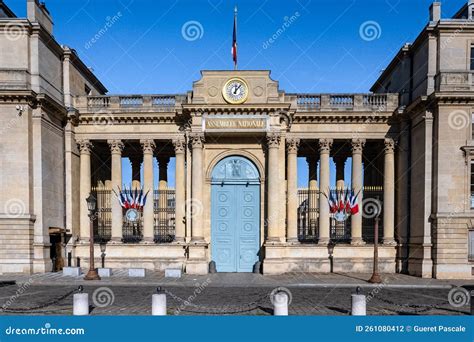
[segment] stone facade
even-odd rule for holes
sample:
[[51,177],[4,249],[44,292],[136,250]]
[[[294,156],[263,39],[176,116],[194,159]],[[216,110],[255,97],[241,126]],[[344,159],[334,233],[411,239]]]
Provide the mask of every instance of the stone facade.
[[[50,12],[35,0],[27,0],[28,18],[17,18],[2,4],[0,23],[0,67],[1,153],[0,240],[0,273],[38,273],[60,268],[69,253],[73,264],[88,265],[90,231],[86,198],[91,192],[97,196],[99,210],[94,225],[95,235],[106,248],[107,268],[137,267],[151,269],[180,268],[190,274],[207,274],[210,261],[221,262],[210,250],[220,241],[213,241],[213,231],[230,223],[237,232],[235,264],[249,256],[250,244],[257,240],[258,250],[248,259],[255,258],[254,271],[272,274],[291,272],[368,272],[372,269],[374,221],[374,208],[380,216],[380,269],[387,273],[402,272],[424,277],[449,278],[470,278],[474,265],[469,259],[468,230],[473,229],[471,201],[471,162],[474,151],[472,124],[472,74],[469,55],[474,39],[474,25],[470,22],[471,5],[470,1],[452,20],[441,19],[438,2],[432,5],[430,22],[413,44],[404,46],[367,94],[290,94],[283,91],[267,71],[204,71],[186,95],[106,95],[107,90],[70,48],[59,45],[51,36],[53,28]],[[244,218],[218,223],[215,189],[241,189],[251,183],[258,186],[259,202],[249,209],[259,213],[256,235],[251,237]],[[130,159],[134,188],[142,187],[151,194],[133,225],[115,195],[123,186],[122,158]],[[342,222],[336,220],[325,197],[330,186],[331,159],[335,165],[337,190],[351,186],[361,211]],[[227,171],[231,181],[215,179],[213,172],[221,160],[234,157],[243,158],[260,174],[246,182],[240,173],[237,158]],[[307,159],[309,176],[307,189],[297,189],[297,158]],[[168,164],[173,157],[175,189],[168,187]],[[344,179],[344,167],[351,166],[351,179]],[[154,158],[159,168],[155,181]],[[244,97],[231,100],[241,90]]]

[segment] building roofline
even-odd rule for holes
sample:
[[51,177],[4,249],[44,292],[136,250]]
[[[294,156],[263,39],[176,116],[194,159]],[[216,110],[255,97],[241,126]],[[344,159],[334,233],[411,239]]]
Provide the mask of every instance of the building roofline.
[[16,14],[7,6],[3,0],[0,0],[0,11],[4,12],[8,19],[9,18],[17,18]]
[[71,63],[78,68],[78,70],[85,75],[91,83],[93,85],[98,88],[99,91],[105,94],[109,91],[108,90],[93,72],[89,67],[87,67],[74,49],[64,45],[63,49],[65,54],[70,53],[71,57]]

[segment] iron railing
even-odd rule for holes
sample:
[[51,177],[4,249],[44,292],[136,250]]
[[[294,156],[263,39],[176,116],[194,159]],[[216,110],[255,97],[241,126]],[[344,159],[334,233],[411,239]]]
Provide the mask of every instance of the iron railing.
[[[298,189],[298,238],[301,243],[312,243],[317,242],[319,235],[319,200],[328,200],[323,195],[322,198],[319,190]],[[373,243],[374,239],[375,216],[372,210],[377,209],[380,217],[379,226],[379,236],[380,242],[383,238],[383,219],[382,210],[383,188],[380,186],[365,186],[362,194],[363,198],[362,204],[359,210],[362,215],[362,237],[365,242]],[[330,214],[330,239],[336,242],[345,243],[351,241],[351,218],[349,217],[343,222],[336,220],[333,214]],[[332,188],[334,198],[336,198],[336,190]]]
[[139,217],[136,221],[132,222],[126,219],[125,214],[127,210],[123,209],[122,216],[123,216],[122,231],[122,241],[125,243],[135,243],[140,242],[143,238],[143,215],[142,210],[138,210]]
[[106,188],[102,185],[96,186],[98,187],[93,187],[91,192],[97,200],[97,208],[96,217],[93,223],[94,235],[94,239],[96,243],[101,243],[108,242],[111,238],[111,190]]
[[175,238],[175,209],[176,205],[175,200],[175,190],[171,189],[160,189],[154,191],[154,241],[158,243],[167,243],[172,242]]

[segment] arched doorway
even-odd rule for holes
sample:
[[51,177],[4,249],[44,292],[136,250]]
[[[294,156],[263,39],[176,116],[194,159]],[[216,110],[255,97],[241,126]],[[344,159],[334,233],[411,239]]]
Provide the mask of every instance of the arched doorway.
[[258,170],[254,164],[246,158],[239,156],[229,156],[218,162],[212,171],[211,180],[211,258],[216,264],[217,272],[252,272],[254,264],[259,260],[258,254],[260,247],[260,179]]

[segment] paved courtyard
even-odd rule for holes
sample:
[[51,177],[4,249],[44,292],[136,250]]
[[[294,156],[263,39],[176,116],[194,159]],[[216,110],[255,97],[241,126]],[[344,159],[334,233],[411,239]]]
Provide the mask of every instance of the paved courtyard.
[[[321,275],[298,273],[282,276],[274,276],[270,277],[250,274],[212,274],[204,276],[192,276],[186,275],[180,279],[164,278],[163,274],[150,272],[145,279],[129,278],[122,272],[116,272],[114,277],[95,282],[85,282],[81,277],[75,278],[63,276],[59,273],[30,276],[0,277],[3,282],[0,288],[0,307],[4,308],[0,314],[51,315],[72,315],[72,294],[81,284],[89,295],[92,315],[151,315],[151,297],[159,285],[167,295],[168,315],[270,315],[274,312],[271,298],[272,290],[279,286],[283,286],[291,298],[289,315],[349,315],[351,307],[351,293],[355,292],[357,286],[361,286],[361,292],[367,295],[367,314],[372,315],[469,315],[470,309],[467,304],[462,307],[454,307],[448,303],[448,294],[453,285],[467,285],[468,281],[455,283],[397,275],[384,275],[384,284],[374,286],[366,284],[365,279],[368,275],[349,275],[345,274]],[[7,283],[12,279],[17,283]]]

